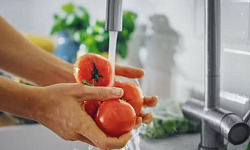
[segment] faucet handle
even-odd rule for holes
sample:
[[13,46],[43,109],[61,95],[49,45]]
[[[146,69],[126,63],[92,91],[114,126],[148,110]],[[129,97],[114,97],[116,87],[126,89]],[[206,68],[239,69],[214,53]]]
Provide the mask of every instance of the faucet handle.
[[243,122],[247,123],[249,121],[250,117],[250,109],[243,118]]
[[244,122],[243,122],[241,118],[236,115],[232,113],[228,113],[222,118],[220,126],[221,134],[231,143],[235,145],[238,145],[244,143],[249,137],[250,129],[248,125]]

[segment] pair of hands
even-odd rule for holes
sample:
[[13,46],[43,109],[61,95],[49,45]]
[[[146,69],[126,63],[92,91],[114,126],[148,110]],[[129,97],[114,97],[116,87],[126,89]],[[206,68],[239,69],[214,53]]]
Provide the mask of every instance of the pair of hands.
[[[114,99],[122,97],[123,93],[122,89],[117,88],[113,87],[92,87],[76,83],[62,83],[45,87],[33,88],[31,93],[33,93],[35,98],[36,104],[33,108],[32,119],[36,120],[53,131],[62,138],[66,140],[75,141],[81,141],[98,147],[102,149],[116,149],[124,147],[129,139],[131,138],[131,134],[129,133],[123,135],[118,138],[106,136],[104,132],[96,125],[93,119],[89,116],[81,105],[84,100],[99,100],[106,101],[104,100]],[[135,68],[116,65],[116,75],[123,76],[129,78],[140,78],[144,76],[144,71],[140,69]],[[141,123],[149,123],[152,119],[152,113],[142,114],[137,119],[135,127],[139,127]],[[145,107],[152,107],[156,105],[157,101],[157,97],[143,97],[144,102],[143,105]]]
[[[1,98],[0,109],[4,111],[9,112],[18,116],[29,118],[37,121],[44,125],[56,133],[61,137],[67,140],[79,140],[96,146],[102,149],[117,148],[123,147],[131,137],[129,133],[116,138],[107,137],[96,125],[89,115],[82,109],[81,105],[84,100],[106,100],[116,98],[120,98],[122,94],[121,90],[118,89],[118,92],[113,92],[118,88],[97,87],[90,87],[74,83],[75,82],[73,74],[72,65],[61,60],[30,43],[0,16],[0,65],[0,69],[20,77],[40,86],[55,84],[51,86],[43,87],[33,87],[21,85],[7,80],[0,77],[0,92]],[[143,70],[129,67],[116,66],[116,74],[130,78],[141,78],[144,74]],[[149,122],[152,118],[152,114],[142,114],[137,120],[137,126],[142,122]],[[152,106],[156,104],[156,98],[154,97],[150,98],[144,97],[144,106]],[[56,84],[57,83],[65,83],[63,84]]]

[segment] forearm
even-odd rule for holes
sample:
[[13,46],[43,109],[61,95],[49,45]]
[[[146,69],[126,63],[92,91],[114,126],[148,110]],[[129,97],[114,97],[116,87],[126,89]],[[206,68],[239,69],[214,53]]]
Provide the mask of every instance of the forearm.
[[38,47],[34,45],[28,41],[20,34],[13,28],[0,16],[0,27],[1,25],[0,32],[0,69],[8,72],[30,81],[35,84],[43,86],[57,83],[66,82],[75,82],[73,75],[73,69],[72,65],[59,59]]
[[3,111],[11,113],[17,116],[23,117],[27,118],[32,119],[33,114],[31,113],[35,112],[32,110],[35,109],[35,100],[37,95],[38,97],[39,93],[34,92],[36,91],[34,87],[31,87],[17,83],[3,77],[0,77],[0,111]]

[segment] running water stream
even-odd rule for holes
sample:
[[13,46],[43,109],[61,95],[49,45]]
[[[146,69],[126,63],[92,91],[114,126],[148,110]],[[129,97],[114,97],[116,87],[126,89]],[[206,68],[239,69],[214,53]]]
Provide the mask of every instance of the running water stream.
[[[116,47],[118,32],[116,31],[109,31],[109,49],[108,60],[111,64],[112,68],[112,78],[110,83],[109,86],[113,86],[114,82],[115,74],[115,65],[116,51]],[[119,150],[140,150],[140,145],[139,147],[140,140],[139,133],[139,129],[136,129],[131,131],[132,137],[128,142],[126,146]],[[95,150],[98,149],[94,147],[90,145],[89,145],[88,150]],[[139,86],[140,86],[138,81],[139,80],[135,79],[135,83]]]
[[109,49],[108,60],[111,64],[112,68],[112,78],[109,86],[113,86],[114,82],[115,72],[115,65],[116,49],[117,38],[118,32],[116,31],[109,31]]

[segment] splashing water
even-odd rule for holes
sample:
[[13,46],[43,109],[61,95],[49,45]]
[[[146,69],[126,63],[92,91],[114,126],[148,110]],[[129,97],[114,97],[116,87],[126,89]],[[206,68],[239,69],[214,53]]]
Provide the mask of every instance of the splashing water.
[[112,68],[112,78],[109,86],[113,86],[114,82],[115,72],[115,63],[116,49],[116,45],[118,32],[116,31],[109,31],[109,49],[108,60],[111,64]]
[[[124,148],[120,149],[121,150],[141,150],[140,145],[140,138],[139,136],[140,128],[138,129],[135,130],[135,129],[131,131],[132,136],[130,140],[128,142]],[[88,148],[88,150],[99,150],[99,149],[93,146],[89,145]]]
[[89,145],[88,148],[88,150],[93,150],[95,148],[91,145]]
[[[130,140],[128,142],[124,148],[120,149],[121,150],[141,150],[140,145],[140,137],[139,135],[141,127],[140,129],[140,127],[137,129],[133,129],[131,132],[132,136]],[[138,79],[134,79],[134,83],[138,85],[137,86],[141,87],[140,86],[140,84],[138,80]]]

